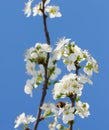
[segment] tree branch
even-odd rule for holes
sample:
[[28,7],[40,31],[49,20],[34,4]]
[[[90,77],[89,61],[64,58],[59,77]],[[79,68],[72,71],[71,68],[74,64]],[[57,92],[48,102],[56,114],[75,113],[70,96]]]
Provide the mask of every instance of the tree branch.
[[[41,98],[39,107],[38,112],[36,119],[35,125],[34,126],[34,130],[37,130],[37,128],[39,124],[39,123],[41,120],[41,111],[42,113],[41,107],[43,104],[46,96],[48,85],[49,78],[47,72],[48,65],[49,59],[49,52],[47,55],[46,63],[44,65],[45,75],[45,79],[42,92],[42,97]],[[50,39],[48,30],[46,21],[47,17],[45,13],[45,9],[44,5],[46,1],[47,0],[42,0],[43,5],[42,9],[43,17],[43,22],[45,35],[46,41],[49,46],[50,44]]]
[[[73,96],[69,96],[70,99],[72,103],[72,107],[74,107],[76,98],[77,96],[75,93]],[[79,72],[80,66],[78,64],[77,59],[75,62],[76,71],[75,69],[75,74],[78,75],[78,70]],[[69,130],[73,130],[73,123],[75,122],[71,121],[70,120],[69,126]],[[77,110],[74,110],[74,114],[76,111]]]

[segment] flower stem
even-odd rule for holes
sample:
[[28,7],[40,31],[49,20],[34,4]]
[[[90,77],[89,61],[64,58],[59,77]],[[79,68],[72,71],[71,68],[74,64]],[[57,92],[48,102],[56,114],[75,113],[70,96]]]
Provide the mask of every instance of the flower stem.
[[[74,95],[70,97],[69,95],[69,97],[72,103],[72,107],[76,106],[75,105],[75,101],[77,96],[75,93]],[[75,69],[75,74],[78,75],[78,72],[80,68],[80,65],[79,67],[77,61],[75,61],[76,71]],[[73,123],[75,122],[71,121],[70,120],[69,126],[69,130],[73,130]],[[76,111],[75,109],[74,114]]]
[[[49,78],[47,72],[48,65],[49,59],[49,52],[47,55],[46,63],[44,64],[45,76],[45,80],[43,85],[42,96],[41,98],[39,107],[38,112],[36,119],[35,125],[34,126],[34,130],[37,130],[39,123],[41,120],[41,111],[42,113],[41,106],[43,105],[47,92]],[[45,9],[44,5],[46,0],[42,0],[43,5],[42,9],[43,17],[43,22],[45,35],[46,41],[49,46],[50,44],[50,39],[48,30],[47,26],[47,22],[46,21],[47,17],[45,13]]]

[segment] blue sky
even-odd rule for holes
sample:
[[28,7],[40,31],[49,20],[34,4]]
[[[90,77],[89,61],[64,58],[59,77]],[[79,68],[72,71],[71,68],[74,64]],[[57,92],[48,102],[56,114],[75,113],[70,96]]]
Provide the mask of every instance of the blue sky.
[[[60,6],[61,11],[63,15],[62,18],[52,19],[48,20],[48,26],[50,34],[52,45],[54,45],[58,38],[65,36],[74,40],[77,44],[79,46],[83,49],[88,49],[91,54],[95,57],[99,64],[99,74],[94,74],[93,79],[94,84],[90,88],[90,86],[85,87],[83,94],[82,99],[90,104],[90,108],[91,116],[83,120],[84,119],[77,118],[75,124],[75,130],[80,127],[80,130],[109,130],[109,124],[108,126],[109,116],[109,87],[108,83],[109,79],[108,75],[109,73],[109,12],[109,0],[54,0],[56,1],[50,0],[55,4]],[[1,1],[0,4],[0,57],[1,61],[0,66],[0,123],[0,129],[5,130],[14,130],[14,121],[17,115],[23,112],[35,115],[37,107],[38,102],[40,98],[40,92],[35,92],[33,98],[31,98],[23,92],[24,86],[26,81],[28,77],[25,72],[24,51],[28,48],[32,46],[37,42],[45,42],[45,39],[43,29],[42,21],[41,17],[34,17],[26,18],[22,11],[24,7],[25,0],[20,0],[18,1],[12,0],[8,1]],[[47,129],[47,123],[42,123],[39,128],[40,130]]]

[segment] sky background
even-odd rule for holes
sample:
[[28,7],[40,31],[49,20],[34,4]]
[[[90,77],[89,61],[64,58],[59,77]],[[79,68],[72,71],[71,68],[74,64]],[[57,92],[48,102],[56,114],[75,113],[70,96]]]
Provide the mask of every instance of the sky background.
[[[84,120],[80,118],[76,118],[75,126],[75,130],[79,128],[82,130],[109,130],[109,0],[51,0],[53,4],[60,6],[60,9],[63,16],[60,18],[52,19],[48,20],[48,27],[50,35],[52,45],[54,46],[58,38],[65,36],[66,38],[70,38],[77,43],[77,45],[83,49],[87,49],[98,62],[99,64],[99,74],[94,74],[92,80],[93,78],[93,86],[86,86],[83,92],[82,100],[90,104],[90,108],[91,116],[85,119]],[[39,102],[40,98],[40,90],[34,93],[32,98],[24,93],[24,87],[26,80],[31,77],[26,75],[25,71],[26,72],[24,60],[24,53],[27,48],[34,46],[36,42],[45,42],[45,39],[43,30],[43,26],[41,17],[34,17],[26,18],[22,11],[24,7],[25,0],[13,0],[3,1],[0,2],[0,130],[14,130],[14,120],[17,118],[15,117],[23,112],[27,114],[31,114],[36,115],[37,106]],[[44,122],[39,126],[39,130],[47,130],[47,124],[48,123]],[[51,100],[48,97],[46,100],[47,101]],[[64,67],[62,69],[64,72]]]

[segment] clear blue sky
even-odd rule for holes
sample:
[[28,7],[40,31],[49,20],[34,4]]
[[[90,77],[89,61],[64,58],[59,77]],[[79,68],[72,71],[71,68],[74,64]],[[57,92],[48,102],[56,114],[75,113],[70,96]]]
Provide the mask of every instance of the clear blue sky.
[[[99,64],[99,74],[93,76],[93,82],[94,82],[93,86],[89,86],[85,87],[83,94],[82,99],[90,104],[90,108],[91,116],[85,119],[81,119],[77,118],[75,125],[75,130],[80,127],[80,130],[109,130],[109,100],[108,102],[109,96],[109,58],[109,0],[50,0],[55,4],[60,6],[63,17],[58,19],[52,19],[48,21],[48,26],[52,43],[52,46],[58,38],[65,36],[77,42],[78,46],[79,46],[83,49],[88,49],[91,54],[96,58]],[[40,98],[39,92],[35,92],[33,98],[31,98],[23,92],[25,83],[27,78],[29,78],[25,73],[24,53],[25,49],[26,49],[32,46],[37,42],[45,42],[44,34],[43,32],[42,21],[41,17],[36,17],[26,18],[22,11],[24,7],[24,3],[27,0],[13,0],[3,1],[0,2],[0,130],[14,130],[14,121],[17,115],[23,112],[29,113],[35,115],[38,102]],[[40,130],[47,130],[47,125],[48,124],[44,123],[40,126]]]

